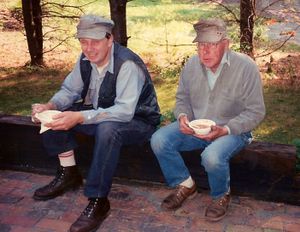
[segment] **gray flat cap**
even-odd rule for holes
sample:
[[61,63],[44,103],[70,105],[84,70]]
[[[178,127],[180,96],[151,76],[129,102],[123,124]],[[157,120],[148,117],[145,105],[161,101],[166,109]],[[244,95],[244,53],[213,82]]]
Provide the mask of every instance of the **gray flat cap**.
[[218,42],[223,39],[226,38],[227,34],[226,25],[224,21],[220,19],[216,19],[212,18],[210,19],[202,19],[200,20],[195,24],[193,26],[197,34],[196,38],[192,41],[195,42],[211,42],[213,43]]
[[102,39],[105,37],[106,33],[112,33],[112,29],[114,26],[114,22],[111,20],[100,16],[92,15],[85,15],[81,17],[79,22],[77,26],[77,31],[76,38],[83,38],[98,39]]

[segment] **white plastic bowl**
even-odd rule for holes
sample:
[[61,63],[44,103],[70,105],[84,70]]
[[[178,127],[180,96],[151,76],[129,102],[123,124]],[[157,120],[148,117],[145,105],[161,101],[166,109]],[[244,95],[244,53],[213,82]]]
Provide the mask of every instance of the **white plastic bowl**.
[[189,127],[193,129],[194,130],[196,134],[203,135],[204,135],[208,134],[211,130],[211,126],[213,126],[217,124],[213,121],[208,119],[196,119],[198,120],[194,120],[190,122],[189,123]]

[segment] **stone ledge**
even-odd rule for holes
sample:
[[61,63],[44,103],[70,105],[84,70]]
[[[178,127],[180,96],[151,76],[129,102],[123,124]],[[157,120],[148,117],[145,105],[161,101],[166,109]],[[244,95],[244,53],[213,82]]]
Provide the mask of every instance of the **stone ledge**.
[[[300,205],[300,187],[299,182],[295,182],[296,172],[295,168],[296,158],[296,150],[295,146],[290,145],[261,142],[255,141],[233,158],[231,165],[231,186],[233,193],[241,195],[249,195],[261,199],[285,202]],[[0,168],[5,169],[11,169],[48,174],[54,174],[57,164],[57,159],[48,157],[42,145],[41,138],[39,135],[39,126],[32,123],[30,117],[6,115],[0,115]],[[158,182],[164,182],[164,179],[156,159],[151,150],[149,143],[143,145],[127,146],[123,146],[115,176],[117,178],[141,181]],[[204,170],[200,164],[200,151],[194,151],[181,153],[190,170],[191,174],[196,181],[199,188],[208,189],[207,177]],[[76,159],[85,176],[88,169],[92,154],[93,141],[91,137],[78,134],[79,147],[76,151]]]

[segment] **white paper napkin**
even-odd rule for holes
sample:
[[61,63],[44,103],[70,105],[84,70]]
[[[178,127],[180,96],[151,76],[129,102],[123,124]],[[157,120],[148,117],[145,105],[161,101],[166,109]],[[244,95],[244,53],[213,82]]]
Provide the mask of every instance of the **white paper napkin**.
[[50,129],[50,128],[45,126],[44,124],[52,122],[53,120],[52,118],[53,116],[58,114],[62,112],[61,111],[55,110],[48,110],[44,111],[40,113],[36,113],[35,116],[41,123],[41,125],[40,134]]

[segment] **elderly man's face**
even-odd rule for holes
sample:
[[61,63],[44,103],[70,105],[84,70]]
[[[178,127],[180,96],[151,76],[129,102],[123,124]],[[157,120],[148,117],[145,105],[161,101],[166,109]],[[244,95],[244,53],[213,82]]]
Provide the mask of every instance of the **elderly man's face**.
[[226,39],[224,39],[216,43],[204,43],[198,42],[197,45],[198,51],[198,55],[201,61],[206,67],[211,69],[214,73],[216,71],[222,59],[224,52],[228,49],[229,45],[229,41]]
[[110,57],[110,53],[113,41],[112,35],[109,39],[105,38],[98,40],[97,39],[81,38],[79,39],[81,46],[82,51],[90,62],[94,63],[98,66],[102,66],[106,64],[108,61]]

